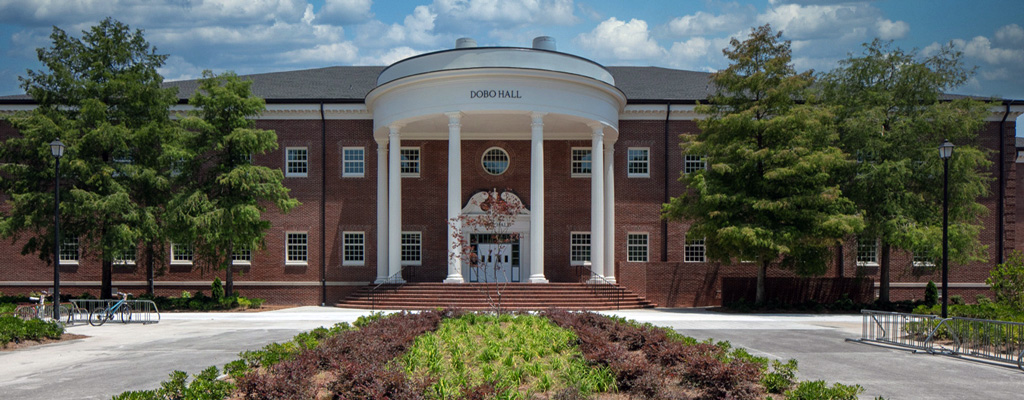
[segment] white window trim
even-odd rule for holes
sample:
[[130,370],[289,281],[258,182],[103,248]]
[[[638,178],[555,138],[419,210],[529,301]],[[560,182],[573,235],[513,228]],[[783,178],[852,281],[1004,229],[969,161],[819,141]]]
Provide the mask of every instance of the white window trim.
[[[687,174],[691,172],[686,172],[687,159],[685,158],[696,156],[694,155],[688,154],[684,154],[683,157],[683,174]],[[701,169],[707,170],[708,166],[707,160],[705,156],[701,155],[703,156],[699,156],[701,160],[702,165]],[[695,171],[690,171],[693,172],[697,172]]]
[[[365,231],[342,231],[342,266],[364,266],[366,258],[366,235]],[[357,234],[362,235],[363,243],[358,247],[362,247],[363,253],[362,260],[354,261],[346,260],[347,253],[346,252],[346,247],[349,246],[345,241],[345,234]],[[421,247],[422,245],[422,236],[421,238]]]
[[[492,146],[484,151],[481,156],[480,162],[483,169],[488,175],[493,176],[498,176],[502,175],[507,172],[511,167],[511,157],[508,152],[504,148],[496,146]],[[495,173],[487,169],[486,163],[488,152],[489,154],[492,150],[496,150],[502,153],[507,161],[507,164],[503,170],[499,173]]]
[[929,261],[915,261],[914,258],[915,256],[913,252],[911,252],[911,257],[912,265],[913,267],[924,268],[932,268],[936,266],[935,262]]
[[[650,147],[628,147],[626,157],[627,161],[626,170],[628,178],[650,178],[651,164],[651,154]],[[645,151],[647,155],[647,159],[645,162],[647,173],[631,173],[629,168],[631,161],[629,157],[629,150],[640,150]]]
[[[702,260],[696,261],[688,261],[686,255],[687,247],[692,245],[687,244],[688,239],[684,238],[683,257],[683,263],[706,263],[708,259],[707,256],[707,247],[706,238],[696,239],[703,242],[698,246],[701,246],[703,250],[702,256]],[[696,244],[692,246],[697,246]]]
[[[78,265],[81,257],[81,243],[80,239],[76,237],[74,242],[76,247],[76,258],[72,260],[68,259],[60,259],[59,261],[61,265]],[[65,243],[71,243],[65,238],[59,250],[58,257],[60,257],[63,253]]]
[[860,243],[859,238],[856,243],[855,252],[855,262],[856,266],[861,267],[879,267],[880,265],[879,261],[880,255],[880,240],[875,241],[875,262],[863,262],[858,260],[859,256],[859,251]]
[[[592,147],[571,147],[570,152],[570,176],[573,178],[587,178],[592,176],[592,172],[594,169],[593,161],[594,157]],[[574,162],[573,157],[573,153],[577,150],[591,150],[591,161],[590,159],[591,167],[591,173],[577,173],[573,172],[573,164]]]
[[[365,177],[366,165],[366,152],[364,147],[360,146],[348,146],[342,148],[342,178],[361,178]],[[350,162],[354,163],[355,161],[350,161],[346,159],[346,150],[360,150],[362,154],[363,158],[358,161],[362,166],[363,173],[358,173],[346,172],[346,164]]]
[[[420,146],[401,146],[399,154],[399,163],[398,167],[400,172],[400,178],[419,178],[423,170],[423,152]],[[401,150],[417,150],[418,155],[418,159],[416,163],[418,167],[416,173],[409,173],[401,172],[401,164],[406,161],[401,160]]]
[[[120,259],[115,256],[112,261],[113,266],[114,265],[136,265],[136,260],[135,258],[129,259]],[[136,247],[135,251],[135,255],[137,258],[137,253],[138,249]]]
[[569,247],[570,265],[573,266],[579,266],[585,264],[591,260],[573,260],[572,257],[573,257],[572,252],[573,244],[572,239],[573,235],[586,235],[590,236],[591,242],[586,246],[590,249],[591,259],[593,254],[593,238],[590,231],[571,231],[569,241],[570,249]]
[[[626,258],[627,262],[645,263],[650,261],[650,234],[647,232],[627,232],[626,243]],[[629,235],[643,235],[646,239],[644,245],[644,257],[643,255],[644,260],[640,261],[630,260],[630,252],[629,250],[631,246],[640,246],[630,244],[629,239]]]
[[[284,237],[285,241],[284,254],[285,261],[285,265],[308,265],[309,255],[309,236],[308,231],[286,231]],[[294,261],[289,259],[288,249],[291,244],[288,241],[288,236],[291,234],[304,234],[306,237],[306,260],[298,260]]]
[[[310,153],[308,147],[302,146],[296,146],[292,147],[286,147],[284,155],[284,167],[285,177],[303,178],[308,177],[309,165],[309,157]],[[289,162],[288,155],[290,150],[305,150],[306,158],[303,162],[306,164],[306,173],[297,173],[289,172]]]
[[194,261],[194,248],[193,253],[190,260],[175,260],[175,250],[178,245],[177,243],[172,243],[170,251],[171,252],[170,257],[170,265],[192,265]]
[[231,256],[232,260],[231,261],[232,265],[240,265],[244,266],[251,265],[253,256],[253,253],[252,249],[248,249],[249,253],[249,260],[235,260],[234,257],[235,253],[234,249]]
[[[420,239],[419,245],[419,252],[420,258],[416,261],[408,261],[402,260],[400,262],[402,266],[421,266],[423,258],[423,236],[422,231],[402,231],[401,233],[402,235],[409,234],[418,234]],[[400,247],[399,255],[400,259],[402,255],[401,249]],[[404,247],[406,245],[403,243],[399,243],[400,246]],[[400,240],[401,242],[401,235]]]

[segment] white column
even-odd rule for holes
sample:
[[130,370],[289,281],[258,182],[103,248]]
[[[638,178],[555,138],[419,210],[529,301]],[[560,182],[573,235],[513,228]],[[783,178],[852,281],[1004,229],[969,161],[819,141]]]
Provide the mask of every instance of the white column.
[[611,283],[616,283],[615,274],[615,210],[614,187],[614,176],[613,172],[614,158],[614,142],[605,144],[604,155],[604,205],[605,255],[604,259],[605,263],[605,279]]
[[461,271],[461,256],[462,252],[461,233],[461,221],[458,219],[461,213],[462,206],[461,169],[461,112],[455,112],[446,113],[449,119],[448,170],[448,274],[443,283],[465,283]]
[[591,267],[594,275],[605,276],[604,263],[605,254],[604,205],[604,158],[603,125],[599,124],[591,125],[593,131],[591,161],[592,180],[591,201],[592,206],[591,213]]
[[388,205],[388,142],[385,140],[378,143],[377,162],[377,277],[374,283],[378,284],[384,282],[388,276]]
[[388,276],[393,279],[392,283],[400,283],[404,281],[399,273],[401,269],[401,232],[402,228],[401,207],[401,155],[400,151],[401,145],[399,134],[399,126],[390,126],[389,141],[389,189],[388,196],[389,200],[388,235]]
[[548,283],[544,271],[544,225],[545,221],[544,200],[544,168],[543,137],[544,133],[543,117],[545,113],[533,112],[532,117],[531,132],[531,189],[530,202],[531,206],[530,215],[530,239],[529,243],[531,276],[529,278],[529,283]]

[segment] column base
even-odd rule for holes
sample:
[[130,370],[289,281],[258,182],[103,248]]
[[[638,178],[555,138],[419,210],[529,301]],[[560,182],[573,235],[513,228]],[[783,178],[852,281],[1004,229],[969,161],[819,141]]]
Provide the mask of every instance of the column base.
[[443,280],[443,283],[449,284],[460,284],[465,283],[465,282],[464,278],[460,275],[455,275],[457,276],[450,276]]
[[605,280],[609,283],[613,284],[617,284],[616,278],[614,277],[605,277]]
[[549,280],[546,279],[544,275],[533,275],[529,277],[528,282],[531,283],[549,283]]
[[378,278],[372,283],[376,284],[380,284],[385,282],[386,280],[386,278]]

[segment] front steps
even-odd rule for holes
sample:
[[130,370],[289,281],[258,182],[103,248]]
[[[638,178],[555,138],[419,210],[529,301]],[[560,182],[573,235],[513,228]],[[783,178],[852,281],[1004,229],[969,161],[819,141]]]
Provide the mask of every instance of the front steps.
[[544,284],[522,283],[473,283],[455,284],[433,283],[408,283],[403,285],[384,285],[379,288],[375,305],[370,292],[376,285],[363,287],[335,306],[347,308],[394,310],[414,310],[450,307],[471,310],[492,310],[498,306],[497,288],[502,293],[500,305],[503,310],[541,310],[551,308],[579,310],[604,310],[650,308],[655,304],[618,285],[589,285],[581,283],[550,283]]

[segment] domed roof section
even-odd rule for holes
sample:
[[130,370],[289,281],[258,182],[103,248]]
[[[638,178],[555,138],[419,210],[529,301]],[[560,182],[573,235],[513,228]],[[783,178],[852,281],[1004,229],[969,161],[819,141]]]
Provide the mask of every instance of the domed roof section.
[[428,53],[408,58],[397,62],[384,69],[377,78],[377,86],[407,77],[433,72],[488,68],[504,68],[540,70],[566,73],[591,78],[614,86],[615,82],[611,73],[601,65],[588,59],[554,50],[553,38],[541,37],[534,41],[535,48],[507,47],[475,47],[475,42],[462,38],[455,49]]

